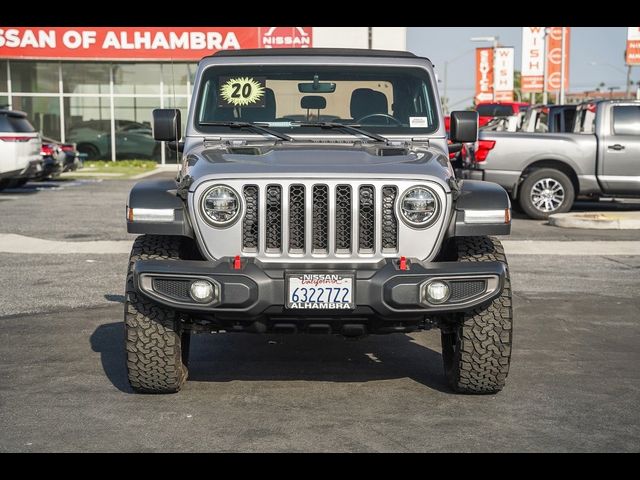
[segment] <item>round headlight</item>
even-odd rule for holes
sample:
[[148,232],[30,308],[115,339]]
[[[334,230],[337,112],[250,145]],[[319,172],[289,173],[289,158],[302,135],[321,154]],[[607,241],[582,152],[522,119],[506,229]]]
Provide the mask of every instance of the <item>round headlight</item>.
[[416,227],[424,227],[428,225],[437,217],[438,207],[438,201],[435,194],[429,189],[425,187],[415,187],[408,190],[403,196],[400,203],[400,209],[403,219],[410,225]]
[[228,226],[236,220],[240,211],[240,201],[238,196],[232,188],[222,185],[215,185],[208,190],[202,197],[202,211],[206,219],[211,223],[217,226]]

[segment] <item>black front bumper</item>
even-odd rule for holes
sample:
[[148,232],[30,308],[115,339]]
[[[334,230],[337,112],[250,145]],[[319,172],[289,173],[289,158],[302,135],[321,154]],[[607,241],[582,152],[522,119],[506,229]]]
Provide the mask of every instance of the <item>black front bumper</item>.
[[[147,297],[161,304],[179,311],[243,318],[265,315],[273,316],[284,315],[360,316],[376,316],[395,318],[455,311],[465,311],[496,298],[502,291],[506,270],[505,264],[498,262],[455,262],[423,263],[409,260],[409,269],[401,270],[398,260],[386,260],[373,264],[280,264],[264,263],[250,259],[242,259],[240,269],[234,269],[233,259],[223,259],[215,262],[203,261],[140,260],[134,265],[134,281],[137,290]],[[347,272],[354,275],[354,286],[355,310],[292,310],[285,308],[286,273],[311,273]],[[457,291],[473,293],[468,297],[458,296],[456,301],[433,305],[422,299],[422,290],[426,281],[438,279],[457,285]],[[183,285],[189,285],[191,281],[204,278],[209,280],[220,288],[220,298],[207,305],[201,305],[190,298]],[[471,290],[466,286],[485,281],[484,288]]]

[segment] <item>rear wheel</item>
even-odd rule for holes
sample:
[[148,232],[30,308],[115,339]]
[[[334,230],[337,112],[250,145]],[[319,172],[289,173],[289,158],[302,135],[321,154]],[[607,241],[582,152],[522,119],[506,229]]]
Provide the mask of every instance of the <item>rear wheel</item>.
[[[451,316],[442,326],[442,352],[445,376],[452,389],[457,392],[476,394],[496,393],[504,387],[510,364],[512,340],[512,309],[510,280],[508,270],[501,295],[488,304],[480,306],[468,312]],[[508,264],[500,241],[491,237],[457,237],[455,243],[459,261],[466,262],[499,261]]]
[[535,219],[548,219],[549,216],[556,213],[563,213],[569,211],[573,204],[575,196],[575,189],[569,177],[561,171],[549,168],[545,168],[534,171],[528,175],[522,183],[519,189],[519,204],[527,215]]
[[180,390],[188,375],[187,365],[190,335],[183,327],[175,311],[163,307],[151,301],[136,291],[133,280],[133,268],[136,261],[152,259],[172,260],[181,258],[182,237],[149,235],[144,235],[137,238],[133,246],[130,258],[126,284],[126,295],[124,315],[125,324],[128,380],[135,391],[147,393],[174,393]]

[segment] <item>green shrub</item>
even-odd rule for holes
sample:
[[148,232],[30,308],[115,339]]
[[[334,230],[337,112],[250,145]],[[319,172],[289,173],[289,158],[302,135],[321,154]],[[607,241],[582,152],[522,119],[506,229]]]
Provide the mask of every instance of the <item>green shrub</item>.
[[92,168],[99,168],[97,169],[120,167],[132,168],[149,169],[155,168],[157,162],[150,160],[119,160],[115,162],[109,161],[86,161],[84,164],[85,167]]

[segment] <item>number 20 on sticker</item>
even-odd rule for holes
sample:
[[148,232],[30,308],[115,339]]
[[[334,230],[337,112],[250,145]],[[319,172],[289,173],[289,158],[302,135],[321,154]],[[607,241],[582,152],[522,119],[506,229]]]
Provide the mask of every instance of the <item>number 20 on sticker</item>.
[[219,107],[236,107],[240,106],[265,107],[265,87],[266,79],[253,77],[220,77],[220,84]]

